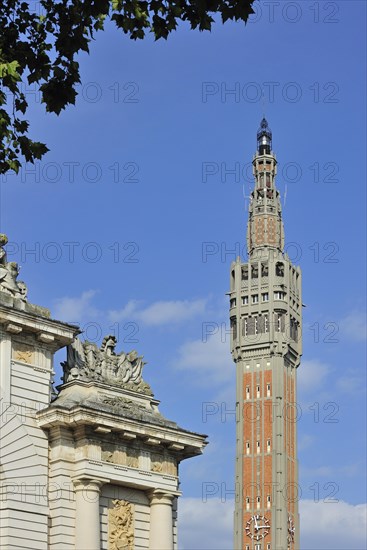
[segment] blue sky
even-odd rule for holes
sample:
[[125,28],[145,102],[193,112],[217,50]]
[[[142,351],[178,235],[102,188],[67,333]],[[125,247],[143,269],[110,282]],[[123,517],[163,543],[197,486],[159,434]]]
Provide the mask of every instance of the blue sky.
[[[365,2],[348,0],[337,2],[256,2],[256,15],[249,24],[217,24],[210,35],[189,31],[184,24],[165,42],[131,42],[109,25],[91,46],[91,55],[81,54],[82,83],[76,104],[59,117],[45,114],[36,94],[28,90],[32,136],[48,144],[50,151],[32,174],[32,166],[23,167],[19,175],[9,174],[1,180],[1,230],[9,235],[8,256],[22,265],[22,277],[28,284],[30,301],[50,308],[55,318],[80,323],[90,340],[118,330],[121,350],[138,349],[146,358],[145,377],[162,403],[160,411],[184,427],[209,435],[210,444],[202,457],[182,463],[181,547],[187,549],[231,549],[232,494],[221,500],[222,492],[233,490],[235,440],[233,414],[235,371],[229,352],[227,299],[229,264],[239,252],[245,259],[246,199],[253,182],[247,170],[256,146],[256,132],[264,112],[273,131],[273,145],[278,161],[277,186],[285,198],[284,215],[287,252],[303,270],[304,330],[304,354],[299,373],[299,457],[300,463],[302,550],[365,548],[365,434],[365,134]],[[204,503],[202,493],[208,482],[219,489]],[[209,402],[219,411],[204,418]],[[327,495],[335,489],[338,502],[327,502]]]

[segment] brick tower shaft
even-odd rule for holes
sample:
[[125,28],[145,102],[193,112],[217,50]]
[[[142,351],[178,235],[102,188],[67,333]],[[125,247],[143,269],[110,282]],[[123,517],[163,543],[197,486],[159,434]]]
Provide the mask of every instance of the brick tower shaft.
[[248,263],[242,263],[240,258],[231,264],[230,281],[231,354],[236,365],[236,478],[235,533],[234,550],[299,550],[299,536],[297,444],[297,370],[302,352],[301,281],[301,268],[293,266],[284,251],[284,234],[279,191],[275,188],[276,159],[272,149],[272,134],[264,118],[257,134],[257,151],[253,159],[255,186],[251,194],[247,234]]

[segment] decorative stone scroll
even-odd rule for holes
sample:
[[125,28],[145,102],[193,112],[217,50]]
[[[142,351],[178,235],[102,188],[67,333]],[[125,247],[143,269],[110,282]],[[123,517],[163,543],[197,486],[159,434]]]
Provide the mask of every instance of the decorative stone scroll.
[[101,382],[146,394],[152,395],[150,387],[142,378],[142,370],[145,363],[142,356],[138,356],[138,352],[134,350],[128,353],[122,352],[116,355],[115,350],[117,340],[114,336],[108,335],[104,339],[100,348],[94,343],[88,341],[82,342],[79,338],[75,338],[74,342],[67,347],[67,360],[61,364],[64,372],[63,379],[64,383],[77,379],[85,381],[96,381]]
[[25,302],[27,301],[27,289],[26,284],[22,281],[17,281],[20,269],[16,262],[7,262],[7,255],[4,247],[8,242],[8,237],[4,234],[0,234],[0,291],[1,291]]
[[108,525],[108,550],[134,550],[134,513],[133,504],[130,503],[124,500],[112,500],[113,508],[109,508]]

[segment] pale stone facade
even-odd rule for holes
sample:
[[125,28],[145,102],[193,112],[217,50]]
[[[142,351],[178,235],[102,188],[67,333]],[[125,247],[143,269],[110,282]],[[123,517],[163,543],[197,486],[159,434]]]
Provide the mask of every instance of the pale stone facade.
[[[4,249],[7,240],[0,235],[0,385],[1,389],[0,474],[1,483],[0,504],[0,550],[127,550],[140,549],[169,550],[177,548],[177,499],[179,495],[178,467],[181,460],[201,454],[206,443],[205,436],[184,430],[162,416],[148,384],[142,378],[143,360],[135,352],[115,354],[116,339],[105,337],[101,347],[77,339],[80,328],[51,319],[48,310],[28,303],[25,286],[17,283],[17,269],[9,267]],[[52,390],[54,353],[68,345],[67,360],[63,363],[64,381],[56,396]]]

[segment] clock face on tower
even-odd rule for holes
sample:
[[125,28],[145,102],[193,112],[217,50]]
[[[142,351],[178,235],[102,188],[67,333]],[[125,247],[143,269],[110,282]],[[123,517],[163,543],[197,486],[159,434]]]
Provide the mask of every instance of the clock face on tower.
[[294,542],[294,538],[295,528],[293,520],[291,516],[289,514],[288,519],[288,542]]
[[269,534],[270,527],[270,523],[268,519],[264,516],[260,515],[254,515],[247,521],[245,529],[246,535],[253,539],[258,541],[264,538]]

